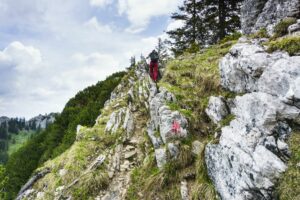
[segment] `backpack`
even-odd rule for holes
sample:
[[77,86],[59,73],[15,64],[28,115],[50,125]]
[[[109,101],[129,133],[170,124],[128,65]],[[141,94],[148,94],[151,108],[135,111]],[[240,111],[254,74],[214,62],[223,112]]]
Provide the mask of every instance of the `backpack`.
[[149,54],[151,61],[158,61],[159,60],[159,56],[157,52],[151,52],[150,56]]

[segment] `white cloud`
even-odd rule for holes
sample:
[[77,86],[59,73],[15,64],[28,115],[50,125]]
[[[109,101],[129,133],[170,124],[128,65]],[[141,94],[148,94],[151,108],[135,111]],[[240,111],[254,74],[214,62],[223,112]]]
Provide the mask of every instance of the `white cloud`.
[[108,5],[113,3],[113,0],[90,0],[90,4],[91,6],[100,7],[104,7]]
[[87,28],[89,28],[93,30],[95,30],[99,32],[106,33],[111,33],[112,31],[111,27],[108,25],[104,25],[99,22],[96,17],[92,17],[89,21],[84,24]]
[[174,20],[176,21],[171,21],[167,27],[166,30],[167,31],[176,30],[174,29],[180,28],[184,26],[184,21],[180,20]]
[[[124,16],[129,18],[131,32],[144,29],[153,17],[161,16],[173,11],[170,7],[177,8],[176,0],[172,1],[168,0],[162,2],[155,0],[149,2],[141,0],[118,0],[118,5],[111,4],[110,9],[104,9],[98,10],[91,7],[90,1],[82,0],[71,1],[51,0],[18,0],[14,1],[8,0],[1,0],[0,7],[0,33],[0,70],[0,111],[0,115],[31,117],[40,113],[60,112],[67,101],[79,91],[103,79],[112,73],[123,70],[129,66],[129,58],[134,55],[138,58],[141,54],[148,55],[157,43],[157,35],[145,34],[133,34],[123,31],[124,27],[118,26],[119,20],[124,23]],[[109,5],[108,1],[101,1],[101,3],[94,1],[95,6]],[[125,16],[114,15],[116,11]],[[106,14],[111,14],[105,20]],[[117,0],[111,1],[117,3]]]
[[164,15],[168,15],[176,9],[179,4],[183,0],[153,0],[149,1],[135,0],[118,0],[118,10],[120,15],[122,15],[126,14],[131,24],[131,25],[127,30],[128,32],[137,33],[143,31],[148,25],[151,19],[151,18],[160,16]]
[[25,46],[21,43],[17,41],[10,43],[3,51],[0,51],[0,67],[6,66],[8,65],[22,72],[30,71],[36,69],[37,65],[41,63],[42,59],[42,58],[41,54],[39,50],[31,46]]

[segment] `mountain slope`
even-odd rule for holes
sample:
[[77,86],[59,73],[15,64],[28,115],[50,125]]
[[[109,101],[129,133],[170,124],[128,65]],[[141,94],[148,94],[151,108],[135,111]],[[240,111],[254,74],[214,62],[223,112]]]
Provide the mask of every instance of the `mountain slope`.
[[[172,60],[167,64],[163,78],[158,84],[153,83],[145,70],[147,66],[145,62],[141,62],[128,73],[111,95],[93,127],[78,126],[75,143],[61,155],[45,163],[22,189],[18,199],[105,199],[214,199],[219,196],[223,199],[274,199],[277,194],[275,187],[284,171],[297,179],[297,170],[294,165],[298,162],[297,150],[294,146],[290,155],[286,141],[290,138],[292,127],[296,135],[299,123],[298,94],[294,86],[299,75],[298,57],[291,57],[284,52],[270,54],[266,52],[267,47],[262,47],[257,39],[241,38],[237,44],[233,41],[218,44],[196,54],[187,54]],[[295,187],[293,196],[297,197],[297,185],[287,179],[278,186],[279,196],[286,195],[287,187]],[[279,99],[277,95],[282,95],[285,90],[281,90],[282,82],[289,80],[290,93],[294,98],[287,97],[286,102]],[[277,62],[287,62],[283,75],[277,72]],[[264,77],[277,77],[278,83],[259,83],[265,81]],[[290,141],[291,145],[299,137],[295,135]],[[288,169],[289,155],[294,156]],[[251,70],[239,70],[246,66],[251,66]],[[253,168],[247,168],[247,160]],[[264,91],[274,92],[272,96]],[[284,72],[292,75],[286,77]],[[260,64],[265,62],[269,65]],[[260,91],[256,92],[257,87]]]
[[[8,193],[10,199],[14,198],[19,190],[26,182],[36,168],[50,158],[56,157],[70,147],[75,140],[76,136],[76,125],[79,123],[89,126],[93,124],[96,117],[100,114],[100,110],[103,106],[105,102],[109,97],[112,90],[117,86],[124,75],[124,71],[119,73],[116,73],[110,76],[104,81],[102,81],[80,92],[67,103],[61,114],[57,117],[55,122],[44,131],[34,137],[30,140],[20,149],[11,155],[6,165],[9,180],[7,186]],[[22,165],[22,168],[18,167]]]
[[[215,46],[199,54],[188,55],[173,61],[167,66],[165,76],[158,86],[151,81],[145,70],[148,66],[142,62],[129,72],[112,94],[111,99],[106,105],[92,128],[78,126],[76,141],[71,148],[55,159],[47,162],[38,172],[51,171],[33,185],[33,190],[28,187],[23,188],[22,193],[29,198],[51,199],[56,198],[67,198],[71,196],[75,199],[87,199],[91,198],[102,199],[151,199],[154,194],[160,199],[178,199],[181,195],[181,187],[190,190],[191,196],[200,196],[208,199],[215,198],[214,188],[207,175],[204,162],[203,151],[206,142],[213,140],[211,134],[216,126],[209,121],[204,112],[210,95],[224,94],[229,95],[226,91],[222,91],[218,83],[218,60],[227,53],[230,47],[235,42],[230,42]],[[190,89],[194,89],[195,96],[191,98],[192,94],[184,93]],[[176,131],[172,128],[175,122],[180,125]],[[189,71],[196,68],[198,73],[194,75]],[[197,122],[202,121],[201,127]],[[195,84],[186,84],[186,82]]]

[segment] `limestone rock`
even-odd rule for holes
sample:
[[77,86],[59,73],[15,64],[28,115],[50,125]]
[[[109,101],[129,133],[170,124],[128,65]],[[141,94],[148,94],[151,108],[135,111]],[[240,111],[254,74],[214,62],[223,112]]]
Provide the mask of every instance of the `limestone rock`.
[[172,158],[177,158],[177,157],[179,154],[179,150],[177,145],[173,143],[168,143],[168,150]]
[[134,119],[132,114],[129,108],[127,108],[127,109],[124,121],[123,128],[126,132],[127,133],[127,137],[131,136],[130,135],[134,130]]
[[[160,117],[161,115],[159,126],[160,133],[161,137],[165,144],[167,141],[167,140],[187,137],[187,130],[188,122],[186,118],[181,114],[177,111],[175,111],[171,112],[168,107],[162,107],[159,109]],[[179,124],[179,128],[177,132],[174,132],[172,127],[174,123],[178,123]]]
[[299,77],[292,83],[291,84],[288,91],[283,100],[286,103],[290,105],[296,106],[296,107],[300,109],[300,86],[299,88],[300,82],[300,77]]
[[296,32],[299,32],[300,30],[300,18],[299,20],[298,18],[297,23],[293,24],[288,27],[288,31],[290,35]]
[[287,96],[286,95],[288,91],[289,91],[290,87],[294,82],[295,84],[296,79],[300,77],[300,56],[297,56],[293,57],[288,57],[281,59],[278,60],[269,67],[265,69],[265,70],[260,78],[258,82],[258,91],[263,92],[281,97]]
[[105,130],[107,132],[115,133],[117,131],[120,126],[122,122],[123,117],[125,113],[125,109],[123,108],[119,109],[119,110],[112,113],[108,122],[107,123]]
[[188,185],[186,180],[182,181],[181,180],[181,185],[180,189],[181,193],[181,199],[184,200],[189,200],[190,198],[189,199]]
[[295,17],[299,16],[300,10],[299,12],[300,2],[297,0],[244,0],[241,11],[241,20],[242,30],[244,34],[249,34],[259,30],[262,28],[267,28],[268,33],[272,34],[274,26],[283,19],[287,17]]
[[163,168],[163,167],[167,162],[167,156],[166,149],[164,148],[158,148],[160,149],[155,149],[155,155],[157,163],[158,168],[161,168],[159,169]]
[[217,124],[226,117],[229,113],[228,107],[224,98],[220,96],[221,97],[217,97],[211,96],[209,100],[208,106],[206,110],[205,111],[206,113],[212,121],[216,124]]
[[106,157],[105,155],[101,155],[97,157],[89,167],[88,170],[91,170],[96,169],[105,161]]
[[273,63],[282,58],[286,58],[289,56],[285,53],[279,53],[269,54],[265,52],[264,48],[259,45],[254,44],[242,43],[238,43],[231,48],[229,53],[222,59],[219,65],[221,76],[221,85],[225,88],[231,91],[239,93],[257,91],[257,82],[260,77],[263,73],[266,68],[273,65]]
[[138,153],[134,150],[132,151],[126,152],[124,157],[126,158],[124,159],[130,159],[136,155]]
[[286,170],[286,165],[282,160],[288,155],[289,151],[285,141],[292,130],[285,123],[279,122],[288,120],[298,122],[300,110],[295,107],[285,104],[276,96],[260,92],[254,92],[241,96],[237,96],[234,101],[235,106],[232,111],[236,118],[231,122],[229,126],[223,127],[219,144],[215,145],[211,144],[207,145],[205,152],[205,158],[209,175],[212,179],[222,199],[274,199],[273,188],[281,173]]

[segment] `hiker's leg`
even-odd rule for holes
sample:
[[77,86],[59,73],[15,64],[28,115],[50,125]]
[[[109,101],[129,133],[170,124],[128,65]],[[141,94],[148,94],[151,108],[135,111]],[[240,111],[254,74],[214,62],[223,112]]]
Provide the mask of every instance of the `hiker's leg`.
[[153,67],[154,69],[153,68],[154,73],[153,71],[153,77],[154,81],[157,81],[158,77],[158,62],[155,62]]
[[152,80],[153,80],[153,63],[151,60],[149,67],[149,73]]

